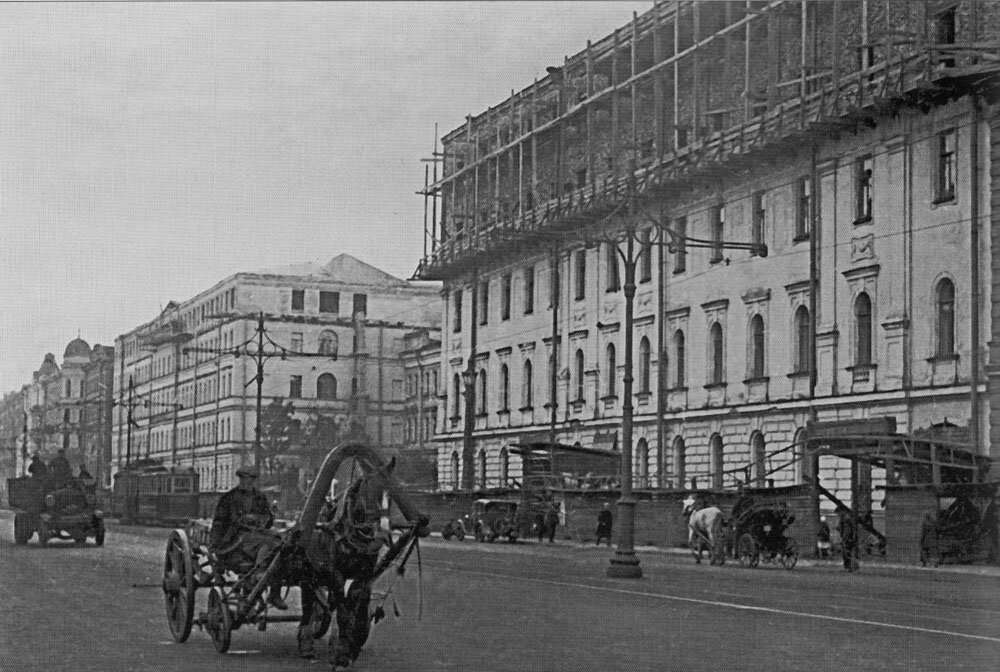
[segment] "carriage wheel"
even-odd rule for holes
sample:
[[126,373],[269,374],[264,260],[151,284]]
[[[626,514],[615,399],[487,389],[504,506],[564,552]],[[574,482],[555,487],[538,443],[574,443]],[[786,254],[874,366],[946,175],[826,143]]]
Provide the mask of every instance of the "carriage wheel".
[[[178,643],[183,643],[188,639],[192,626],[195,602],[195,589],[193,563],[190,543],[184,530],[176,529],[171,532],[165,552],[163,582],[162,581],[167,618],[174,640]],[[98,532],[97,544],[102,546],[104,539],[103,523]]]
[[745,533],[740,537],[739,544],[739,559],[741,567],[756,567],[759,562],[759,550],[756,541],[751,534]]
[[209,594],[205,626],[211,637],[217,652],[224,654],[229,650],[231,642],[232,621],[230,612],[224,598],[223,589],[218,586],[213,586]]
[[464,529],[461,526],[457,526],[453,532],[454,536],[457,541],[461,541],[464,539],[465,533]]
[[796,541],[793,539],[789,539],[781,556],[781,564],[786,570],[790,570],[794,568],[797,562],[798,556],[798,550]]

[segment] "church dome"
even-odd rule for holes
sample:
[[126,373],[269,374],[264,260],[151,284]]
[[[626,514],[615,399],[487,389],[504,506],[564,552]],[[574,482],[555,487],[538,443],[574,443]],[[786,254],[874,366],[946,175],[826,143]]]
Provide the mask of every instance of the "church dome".
[[74,357],[90,358],[91,350],[89,344],[81,338],[76,338],[67,344],[64,354],[64,359]]

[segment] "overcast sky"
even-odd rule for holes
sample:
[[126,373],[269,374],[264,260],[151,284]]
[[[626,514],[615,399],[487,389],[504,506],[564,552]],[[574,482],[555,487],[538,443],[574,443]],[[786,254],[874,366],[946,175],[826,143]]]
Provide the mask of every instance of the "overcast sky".
[[652,2],[348,3],[40,3],[0,3],[0,395],[28,383],[48,351],[61,363],[64,346],[78,334],[90,343],[113,344],[114,337],[156,316],[169,299],[184,300],[233,273],[307,261],[323,263],[345,251],[404,279],[412,274],[422,252],[423,199],[414,193],[423,186],[425,158],[432,152],[436,122],[442,135],[545,74],[545,70],[627,23]]

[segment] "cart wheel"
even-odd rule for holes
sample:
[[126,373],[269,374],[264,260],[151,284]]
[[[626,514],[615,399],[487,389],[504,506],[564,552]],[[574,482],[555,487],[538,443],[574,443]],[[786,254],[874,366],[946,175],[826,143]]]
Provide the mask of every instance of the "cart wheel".
[[231,643],[231,615],[225,601],[221,587],[213,586],[209,594],[205,626],[211,637],[217,652],[224,654],[228,651]]
[[757,544],[753,536],[748,533],[744,533],[740,538],[739,545],[739,559],[741,567],[756,567],[759,562],[759,553]]
[[53,535],[50,526],[43,520],[39,520],[38,537],[39,544],[46,545]]
[[103,520],[98,522],[95,533],[95,542],[96,546],[103,546],[105,541],[105,537],[106,529]]
[[27,543],[33,533],[30,527],[27,516],[17,513],[19,514],[15,514],[14,523],[14,535],[15,543],[19,545],[23,545]]
[[786,544],[785,548],[781,556],[781,563],[786,570],[790,570],[794,568],[797,562],[798,554],[797,544],[794,539],[790,539]]
[[465,536],[465,531],[461,526],[457,526],[453,532],[454,536],[457,541],[462,541]]
[[450,524],[446,524],[442,529],[442,537],[445,541],[452,539],[453,533]]
[[[174,529],[169,536],[164,559],[163,589],[168,622],[175,641],[180,644],[187,640],[191,631],[194,611],[196,586],[194,582],[192,553],[187,535],[183,530]],[[102,546],[104,539],[103,522],[98,531],[97,544]]]

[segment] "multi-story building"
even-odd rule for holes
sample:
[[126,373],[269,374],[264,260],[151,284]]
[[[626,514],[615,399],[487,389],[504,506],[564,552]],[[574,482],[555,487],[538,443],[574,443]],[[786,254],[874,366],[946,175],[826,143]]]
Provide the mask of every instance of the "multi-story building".
[[429,487],[437,487],[437,447],[433,442],[439,425],[438,416],[440,388],[441,352],[440,329],[418,329],[404,336],[404,349],[401,354],[405,379],[404,432],[408,460],[403,461],[412,473],[401,476],[413,483]]
[[[859,433],[888,417],[898,433],[914,435],[946,426],[964,437],[969,452],[996,458],[1000,444],[1000,407],[991,414],[986,391],[997,404],[1000,368],[987,369],[987,346],[998,347],[986,309],[997,300],[998,260],[989,247],[1000,226],[992,177],[1000,174],[996,108],[1000,4],[974,0],[923,3],[887,2],[660,2],[630,23],[548,69],[549,75],[475,116],[443,137],[442,177],[424,192],[438,204],[418,277],[444,281],[445,311],[441,364],[446,401],[439,434],[439,472],[480,475],[464,486],[493,486],[519,469],[507,446],[545,430],[564,444],[612,446],[622,438],[626,338],[633,342],[634,471],[638,483],[668,487],[799,482],[810,469],[795,445],[810,422],[853,421]],[[850,469],[825,456],[819,465],[821,480],[846,499]],[[626,331],[625,258],[635,267],[634,327]],[[472,444],[466,439],[465,384],[473,401]]]
[[[266,476],[278,469],[308,468],[312,460],[333,446],[310,446],[310,440],[322,442],[359,435],[392,449],[403,444],[404,373],[400,357],[406,334],[419,327],[437,328],[440,320],[439,286],[403,281],[345,254],[323,266],[308,264],[254,273],[236,273],[184,302],[172,302],[154,319],[117,338],[118,358],[114,385],[119,407],[114,423],[114,462],[117,470],[145,457],[171,468],[192,468],[199,474],[202,491],[232,488],[236,468],[258,454]],[[258,415],[262,436],[257,448]],[[258,392],[261,399],[261,413],[256,409]]]
[[7,501],[6,479],[23,475],[28,462],[28,457],[25,437],[26,411],[25,403],[26,395],[26,386],[19,390],[5,394],[0,401],[0,501]]

